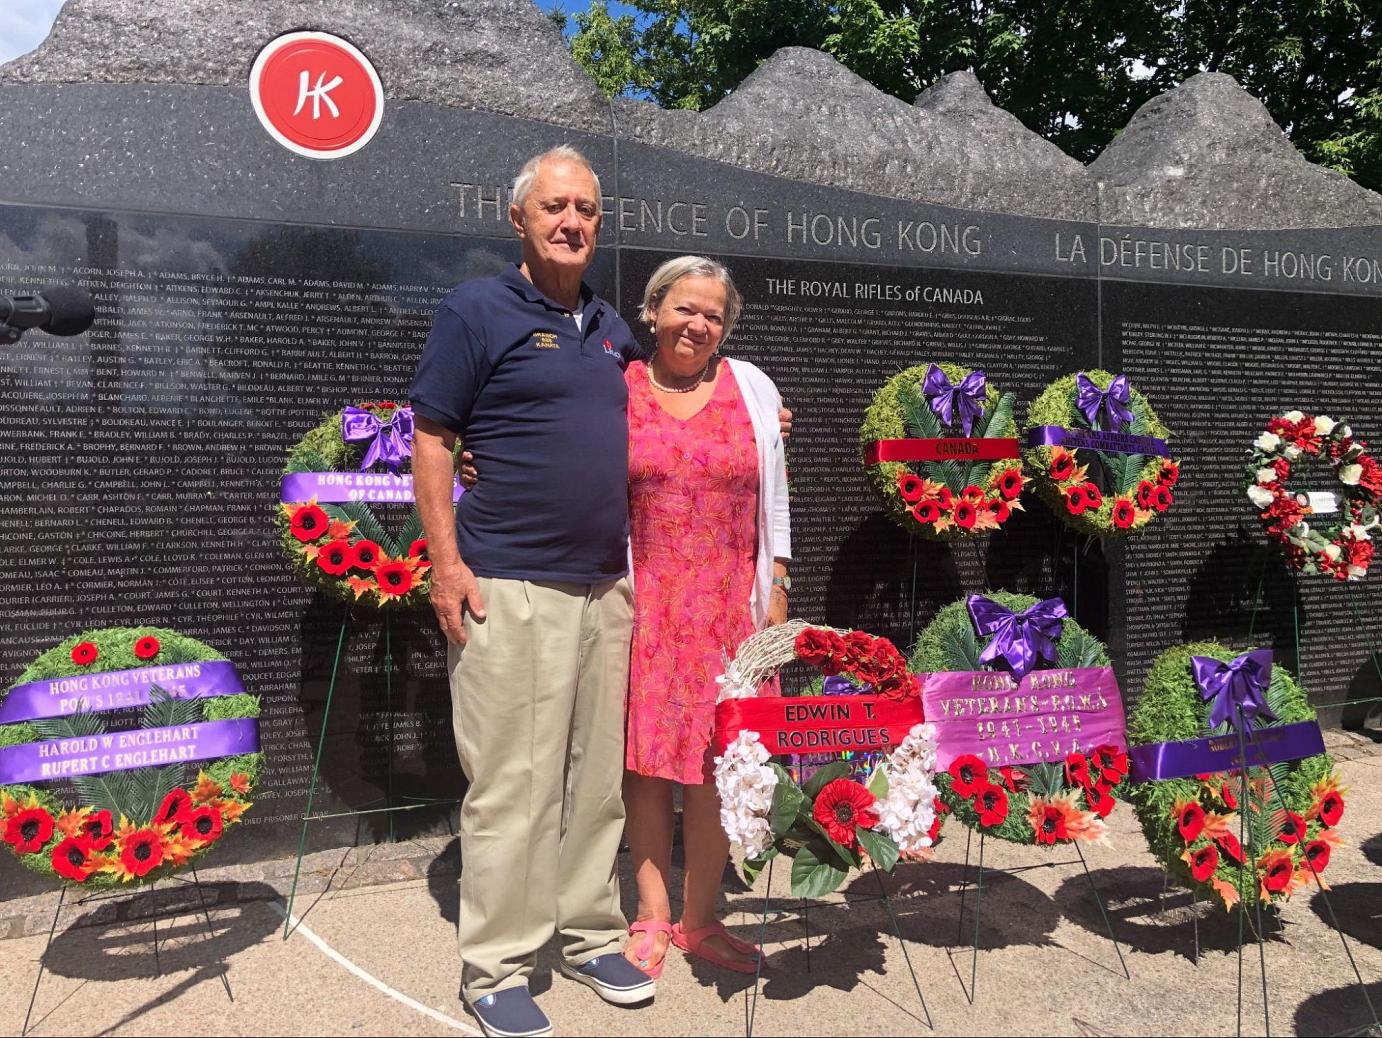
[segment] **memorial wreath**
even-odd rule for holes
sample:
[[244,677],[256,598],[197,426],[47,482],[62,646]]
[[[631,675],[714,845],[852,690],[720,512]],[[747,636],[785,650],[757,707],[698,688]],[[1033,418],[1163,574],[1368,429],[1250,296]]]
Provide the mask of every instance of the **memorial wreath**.
[[416,605],[427,598],[430,568],[420,518],[414,506],[397,535],[388,531],[371,505],[411,506],[414,500],[410,467],[413,433],[412,409],[387,400],[351,406],[329,416],[299,440],[289,452],[282,479],[277,523],[283,548],[299,574],[334,597],[375,607]]
[[1068,617],[1063,601],[993,591],[989,596],[973,595],[944,607],[920,635],[910,662],[922,675],[924,710],[938,731],[938,784],[942,809],[969,828],[1013,843],[1050,845],[1075,841],[1101,842],[1119,788],[1127,775],[1121,700],[1105,646]]
[[860,453],[871,484],[883,501],[887,514],[904,528],[932,540],[958,540],[1000,528],[1014,510],[1022,510],[1020,496],[1027,479],[1023,474],[1014,415],[1015,397],[989,384],[984,371],[933,363],[906,369],[892,378],[876,393],[860,429]]
[[1305,693],[1286,671],[1272,665],[1270,649],[1241,653],[1211,641],[1169,648],[1154,661],[1128,725],[1133,778],[1124,796],[1133,806],[1151,850],[1165,869],[1198,894],[1219,899],[1227,909],[1259,897],[1264,903],[1288,898],[1294,890],[1313,885],[1326,886],[1322,875],[1340,842],[1336,829],[1344,810],[1344,796]]
[[1041,392],[1029,409],[1025,456],[1029,470],[1034,473],[1034,489],[1066,524],[1081,533],[1102,538],[1124,536],[1141,531],[1157,515],[1171,509],[1180,463],[1170,458],[1165,441],[1170,435],[1145,398],[1124,376],[1093,369],[1056,379]]
[[[935,731],[924,722],[917,678],[907,670],[906,660],[889,640],[859,631],[840,631],[793,621],[752,635],[726,664],[716,711],[714,777],[721,800],[721,822],[733,846],[744,856],[743,871],[749,882],[779,853],[792,857],[791,888],[794,896],[817,897],[837,889],[850,872],[869,862],[889,872],[902,854],[916,855],[932,845],[935,831]],[[880,747],[889,754],[863,782],[848,778],[850,764],[840,759],[824,765],[800,785],[772,756],[797,751],[852,752]],[[831,680],[850,682],[855,695],[757,696],[760,686],[793,660],[801,660]]]
[[[106,628],[72,637],[37,657],[0,698],[0,837],[26,868],[88,887],[154,881],[202,857],[250,806],[262,766],[258,732],[259,698],[246,693],[232,664],[209,646],[176,632],[158,628]],[[138,728],[107,728],[110,715],[138,713]]]
[[[1366,444],[1354,439],[1350,427],[1327,416],[1313,416],[1294,409],[1270,419],[1254,443],[1247,468],[1246,493],[1258,511],[1269,538],[1282,546],[1289,566],[1300,572],[1329,574],[1339,580],[1360,580],[1365,576],[1374,554],[1371,531],[1382,525],[1382,467],[1366,453]],[[1340,492],[1294,493],[1287,484],[1303,470],[1329,468]],[[1308,522],[1306,517],[1338,511],[1338,518],[1328,523]]]

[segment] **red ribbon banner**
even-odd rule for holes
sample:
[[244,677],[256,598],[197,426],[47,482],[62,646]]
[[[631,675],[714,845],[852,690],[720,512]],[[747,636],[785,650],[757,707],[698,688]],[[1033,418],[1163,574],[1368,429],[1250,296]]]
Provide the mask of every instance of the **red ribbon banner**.
[[875,441],[866,449],[865,464],[876,464],[881,462],[986,461],[1019,458],[1019,439],[1012,438],[914,438]]
[[901,743],[913,726],[924,722],[923,706],[918,696],[899,701],[875,695],[831,696],[729,698],[716,706],[714,743],[717,756],[744,730],[756,731],[770,754],[799,753],[828,753],[891,748]]

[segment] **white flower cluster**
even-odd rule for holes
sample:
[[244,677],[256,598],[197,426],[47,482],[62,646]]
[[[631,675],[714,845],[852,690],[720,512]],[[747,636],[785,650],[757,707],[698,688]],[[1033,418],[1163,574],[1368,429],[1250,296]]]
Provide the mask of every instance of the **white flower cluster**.
[[935,799],[939,792],[933,781],[937,763],[937,731],[934,724],[921,724],[913,727],[900,745],[890,756],[885,766],[888,782],[888,796],[878,803],[879,828],[891,836],[903,853],[915,853],[933,845],[929,832],[935,818]]
[[749,858],[759,857],[772,846],[773,839],[769,819],[774,793],[778,780],[776,773],[767,764],[771,756],[761,742],[757,732],[741,731],[722,756],[715,758],[714,776],[721,803],[720,816],[722,826],[732,845]]
[[754,686],[748,683],[737,662],[729,659],[726,654],[723,658],[724,672],[715,679],[719,689],[717,696],[717,703],[730,699],[750,698],[756,696],[757,690]]

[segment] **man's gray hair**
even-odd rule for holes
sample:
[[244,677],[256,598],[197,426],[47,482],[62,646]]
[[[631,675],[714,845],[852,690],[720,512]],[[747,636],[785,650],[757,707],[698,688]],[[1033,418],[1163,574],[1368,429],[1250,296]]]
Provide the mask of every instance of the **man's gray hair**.
[[537,176],[540,166],[547,161],[565,161],[582,167],[589,172],[595,183],[597,205],[600,201],[601,195],[599,179],[588,159],[579,151],[568,145],[560,145],[529,159],[520,170],[512,185],[512,204],[522,206]]
[[655,270],[646,285],[639,316],[642,321],[652,327],[655,323],[658,309],[672,286],[686,277],[703,277],[712,278],[722,283],[725,289],[725,310],[720,342],[728,340],[742,309],[742,298],[728,269],[718,262],[703,256],[687,255],[666,261]]

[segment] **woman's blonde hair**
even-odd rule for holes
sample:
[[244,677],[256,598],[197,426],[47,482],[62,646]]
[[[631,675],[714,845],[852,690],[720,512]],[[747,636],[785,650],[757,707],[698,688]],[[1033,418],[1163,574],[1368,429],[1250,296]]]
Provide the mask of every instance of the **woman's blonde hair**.
[[720,281],[725,287],[725,310],[720,342],[728,339],[742,310],[742,298],[728,269],[723,265],[707,257],[687,255],[666,261],[653,272],[645,288],[639,318],[651,328],[655,324],[657,312],[663,300],[673,285],[685,277],[707,277]]

